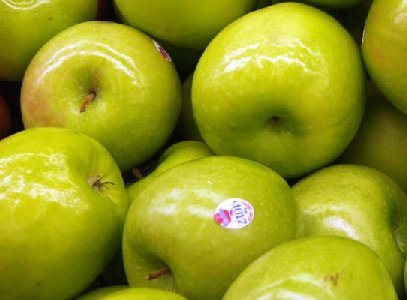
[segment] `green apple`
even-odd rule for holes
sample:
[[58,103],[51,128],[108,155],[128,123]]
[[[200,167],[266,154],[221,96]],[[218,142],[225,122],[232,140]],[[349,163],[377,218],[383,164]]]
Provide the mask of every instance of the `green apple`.
[[404,295],[403,274],[407,240],[407,196],[399,186],[386,175],[372,168],[359,165],[331,165],[303,178],[291,187],[301,212],[301,223],[299,236],[329,235],[342,236],[357,240],[369,246],[383,261],[400,295]]
[[231,156],[209,156],[183,163],[168,170],[150,182],[134,200],[128,212],[123,235],[123,257],[125,269],[130,286],[135,287],[150,287],[173,290],[190,299],[220,299],[235,277],[253,260],[271,248],[296,237],[298,222],[298,211],[289,186],[282,177],[270,169],[253,161]]
[[353,39],[340,23],[331,16],[311,6],[299,3],[279,3],[250,13],[229,25],[213,39],[202,55],[195,70],[192,85],[192,104],[194,116],[203,139],[217,155],[234,155],[257,161],[271,168],[286,178],[298,177],[330,163],[344,151],[358,130],[363,114],[365,102],[365,76],[359,48]]
[[407,194],[407,115],[403,113],[391,104],[381,93],[374,83],[369,82],[367,88],[367,103],[365,113],[359,130],[357,134],[343,154],[339,157],[338,162],[360,164],[372,167],[385,173],[393,179]]
[[25,129],[0,141],[0,294],[2,299],[69,299],[83,291],[100,273],[120,246],[123,226],[128,207],[128,199],[119,168],[109,153],[100,143],[81,133],[62,128],[41,128]]
[[257,0],[202,0],[198,1],[182,0],[174,0],[170,1],[164,0],[135,0],[131,1],[123,0],[113,0],[118,14],[123,22],[139,29],[158,39],[178,47],[203,50],[214,36],[229,23],[250,11],[256,8]]
[[38,0],[22,1],[0,0],[0,76],[0,80],[13,81],[20,81],[23,77],[25,71],[31,59],[44,43],[62,30],[75,24],[90,20],[94,20],[97,16],[98,4],[97,0],[66,1],[62,0],[54,0],[50,1]]
[[122,286],[109,286],[96,289],[85,294],[78,298],[77,300],[187,300],[186,298],[176,293],[159,289],[147,288],[133,288],[126,286]]
[[129,26],[107,21],[90,21],[75,25],[63,31],[47,42],[35,56],[28,67],[22,83],[21,100],[22,117],[26,128],[41,126],[65,127],[78,130],[94,138],[104,145],[114,158],[122,171],[126,170],[145,161],[158,151],[170,136],[176,124],[181,104],[181,83],[175,68],[163,48],[155,41],[143,33]]
[[176,128],[176,132],[180,139],[189,140],[193,140],[202,141],[202,137],[194,117],[193,112],[191,98],[191,91],[192,87],[193,73],[191,73],[184,81],[182,85],[182,104],[180,113],[178,121]]
[[324,300],[328,299],[355,300],[365,299],[374,300],[396,300],[397,298],[392,282],[382,262],[373,251],[361,243],[347,238],[327,236],[323,237],[312,237],[293,240],[278,246],[258,258],[244,270],[232,284],[228,290],[223,300],[247,300],[260,299],[264,300],[285,299],[303,299]]
[[[152,181],[161,174],[173,167],[186,162],[203,157],[213,155],[213,153],[206,144],[200,141],[179,141],[169,146],[161,155],[158,160],[156,168],[146,176],[139,179],[138,181],[128,184],[126,188],[129,196],[130,205],[138,195]],[[124,269],[123,262],[122,253],[120,249],[116,254],[112,261],[107,265],[103,272],[103,276],[109,284],[127,284],[127,280]]]
[[406,54],[407,44],[407,2],[403,0],[374,0],[371,6],[366,20],[362,45],[363,58],[368,72],[372,79],[388,100],[395,105],[398,109],[407,114],[407,86],[406,82],[407,64],[407,58]]
[[368,0],[272,0],[276,3],[283,2],[299,2],[315,6],[319,8],[328,8],[339,9],[352,8]]

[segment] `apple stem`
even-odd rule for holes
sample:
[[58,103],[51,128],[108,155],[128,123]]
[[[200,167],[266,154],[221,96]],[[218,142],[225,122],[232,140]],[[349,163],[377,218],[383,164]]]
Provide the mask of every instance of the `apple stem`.
[[148,280],[153,280],[158,278],[169,273],[170,273],[170,268],[166,266],[165,266],[148,274],[146,278]]
[[84,112],[89,104],[96,98],[96,93],[92,91],[88,94],[87,94],[81,104],[80,109],[80,113]]
[[132,169],[132,174],[139,180],[143,179],[145,177],[142,173],[140,169],[136,167],[135,167],[133,168]]

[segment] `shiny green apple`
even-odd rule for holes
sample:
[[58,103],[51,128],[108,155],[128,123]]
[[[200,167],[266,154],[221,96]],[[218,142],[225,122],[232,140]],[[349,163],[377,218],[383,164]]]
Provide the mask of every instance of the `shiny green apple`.
[[259,299],[263,300],[288,299],[300,299],[325,300],[329,299],[346,300],[358,300],[362,299],[377,300],[398,300],[394,287],[385,267],[382,262],[372,250],[361,243],[347,238],[339,237],[326,237],[312,237],[299,239],[287,242],[276,247],[260,257],[247,267],[232,284],[228,290],[223,300],[248,300]]
[[179,47],[203,50],[214,36],[229,23],[250,11],[256,8],[257,0],[202,0],[198,1],[184,0],[151,0],[147,1],[141,0],[135,0],[131,1],[123,0],[114,0],[117,13],[123,22],[139,29],[158,39]]
[[294,238],[297,232],[298,211],[289,186],[281,176],[265,166],[242,158],[227,156],[208,156],[183,163],[168,170],[150,182],[133,201],[126,220],[123,238],[123,257],[125,269],[130,286],[137,287],[152,287],[173,290],[190,299],[220,299],[232,281],[249,263],[272,247]]
[[176,293],[159,289],[147,288],[133,288],[126,286],[109,286],[96,289],[89,292],[81,296],[76,300],[187,300],[186,298]]
[[367,71],[373,80],[386,98],[405,114],[407,114],[407,85],[406,81],[407,67],[407,58],[406,54],[407,48],[407,2],[403,0],[374,0],[371,6],[365,24],[362,45],[362,51]]
[[359,130],[355,137],[342,155],[339,157],[338,162],[360,164],[372,167],[383,172],[392,178],[407,194],[407,115],[403,113],[395,107],[387,100],[373,83],[369,82],[367,86],[367,100],[365,113]]
[[247,14],[228,26],[213,39],[202,55],[195,70],[192,85],[192,106],[194,116],[203,139],[217,155],[234,155],[257,161],[271,168],[286,178],[301,176],[330,163],[344,151],[358,130],[363,114],[365,99],[365,76],[359,48],[353,39],[340,23],[331,16],[311,6],[299,3],[279,3]]
[[372,168],[360,165],[332,165],[305,177],[291,187],[301,212],[301,223],[299,236],[331,235],[347,237],[361,242],[368,246],[380,257],[387,269],[401,298],[404,297],[403,275],[406,252],[405,246],[407,242],[407,196],[399,186],[386,175]]
[[45,126],[65,127],[78,130],[94,138],[105,146],[115,159],[122,171],[127,170],[147,160],[160,149],[170,136],[176,124],[181,104],[181,83],[175,68],[163,48],[155,41],[143,33],[129,26],[112,22],[90,21],[75,25],[61,32],[45,44],[32,60],[23,79],[21,95],[21,103],[22,117],[26,128]]
[[0,0],[0,80],[13,81],[21,81],[25,71],[31,59],[40,48],[46,42],[60,31],[73,25],[82,22],[96,19],[98,6],[98,0],[88,0],[74,1],[54,0],[50,1],[38,0],[22,1],[4,0]]
[[128,207],[128,200],[119,168],[107,150],[93,139],[81,133],[61,128],[46,128],[42,127],[20,131],[0,141],[0,299],[69,299],[76,296],[92,283],[120,246],[124,221]]
[[[147,185],[157,177],[166,171],[180,164],[196,159],[208,156],[214,155],[207,145],[201,141],[180,141],[169,146],[161,155],[158,160],[156,168],[146,176],[139,179],[138,181],[128,184],[126,188],[129,200],[131,204],[136,197],[145,189]],[[123,262],[122,251],[119,250],[111,262],[106,267],[103,272],[103,278],[110,284],[127,284],[127,280],[124,269]]]

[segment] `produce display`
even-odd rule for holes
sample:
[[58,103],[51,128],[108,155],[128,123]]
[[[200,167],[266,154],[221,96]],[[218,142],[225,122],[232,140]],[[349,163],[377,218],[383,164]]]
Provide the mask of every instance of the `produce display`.
[[124,299],[129,300],[270,300],[279,299],[407,300],[407,2],[403,0],[92,0],[70,1],[52,0],[0,1],[0,300]]

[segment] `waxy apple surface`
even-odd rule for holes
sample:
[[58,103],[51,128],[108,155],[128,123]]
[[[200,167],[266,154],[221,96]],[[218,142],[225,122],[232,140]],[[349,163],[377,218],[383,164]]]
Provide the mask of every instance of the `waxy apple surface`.
[[[149,183],[133,201],[126,220],[123,238],[123,257],[125,269],[130,286],[137,287],[153,287],[174,290],[189,299],[220,299],[233,279],[253,260],[274,246],[294,238],[297,231],[297,207],[289,187],[282,177],[270,169],[262,165],[245,159],[234,157],[210,156],[189,161],[169,169]],[[230,211],[227,204],[232,202],[235,207]]]
[[66,1],[62,0],[43,1],[43,0],[22,1],[0,0],[0,80],[13,81],[21,81],[25,71],[31,59],[40,48],[44,44],[51,38],[62,30],[67,28],[75,24],[90,20],[94,20],[97,16],[98,4],[97,0]]
[[373,80],[386,98],[405,114],[407,114],[407,83],[406,79],[407,69],[407,57],[406,53],[407,49],[407,2],[403,0],[374,0],[371,6],[366,20],[362,44],[362,51],[367,71]]
[[359,165],[333,165],[322,169],[302,179],[292,187],[293,194],[300,208],[301,216],[299,236],[331,235],[348,237],[360,241],[372,249],[384,263],[400,296],[404,295],[403,275],[406,252],[405,246],[407,242],[407,196],[399,186],[386,175],[372,168]]
[[391,280],[382,262],[373,251],[361,243],[347,238],[337,237],[313,237],[293,240],[278,246],[263,255],[246,268],[229,288],[223,300],[247,300],[260,299],[264,300],[285,299],[313,299],[324,300],[328,299],[351,300],[369,299],[374,300],[394,300],[398,299]]
[[217,155],[235,155],[257,161],[271,168],[286,178],[300,176],[330,163],[344,151],[356,133],[362,118],[365,100],[364,93],[365,77],[359,48],[347,31],[331,16],[313,7],[298,3],[280,3],[250,13],[229,25],[213,39],[202,55],[195,70],[192,83],[192,109],[202,138]]
[[214,36],[224,27],[234,20],[255,8],[258,0],[202,0],[198,1],[182,0],[174,0],[170,1],[164,0],[135,0],[131,1],[123,0],[114,0],[115,6],[118,14],[123,22],[139,29],[158,39],[179,47],[203,50]]
[[120,246],[124,220],[128,207],[128,201],[120,171],[114,160],[104,147],[86,135],[61,128],[33,128],[16,133],[0,141],[0,299],[70,299],[76,296],[92,283]]
[[156,42],[143,33],[129,26],[112,22],[89,21],[68,28],[53,38],[35,55],[28,68],[23,80],[21,96],[21,106],[23,121],[26,128],[42,126],[64,127],[78,130],[96,139],[104,145],[112,155],[122,170],[127,170],[146,161],[167,141],[175,126],[179,114],[181,102],[181,83],[174,66],[165,52]]

